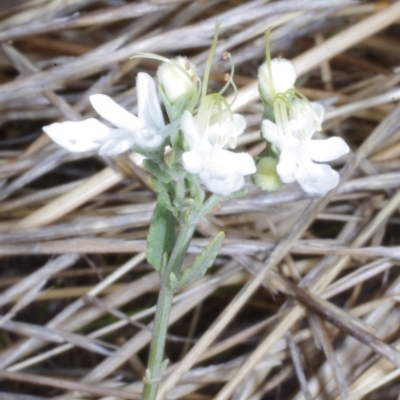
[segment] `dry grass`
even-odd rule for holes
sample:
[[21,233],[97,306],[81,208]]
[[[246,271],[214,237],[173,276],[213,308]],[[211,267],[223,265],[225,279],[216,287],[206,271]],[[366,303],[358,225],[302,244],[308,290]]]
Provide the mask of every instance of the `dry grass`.
[[[257,95],[256,70],[264,58],[264,31],[273,24],[272,52],[293,60],[301,76],[298,84],[310,99],[322,101],[328,109],[322,137],[337,134],[347,140],[353,152],[334,166],[343,174],[340,185],[323,198],[310,198],[295,185],[288,185],[269,195],[250,185],[246,197],[230,201],[201,222],[187,258],[201,251],[215,232],[223,228],[228,235],[216,264],[204,279],[175,297],[167,353],[170,361],[161,390],[160,399],[310,400],[399,399],[400,385],[399,246],[400,168],[400,88],[400,2],[254,0],[154,1],[90,0],[3,0],[0,4],[0,127],[0,253],[1,257],[0,376],[0,398],[18,400],[60,399],[139,399],[158,287],[158,277],[145,261],[145,239],[155,200],[135,155],[106,159],[90,154],[70,154],[54,145],[41,132],[41,127],[55,120],[77,120],[95,115],[87,99],[91,93],[107,93],[127,108],[135,110],[135,76],[140,70],[155,74],[156,63],[128,57],[139,51],[156,52],[166,56],[189,55],[202,71],[217,19],[223,21],[217,54],[228,48],[235,61],[239,98],[234,106],[246,115],[249,128],[238,145],[256,155],[262,148],[258,132],[262,110]],[[229,65],[216,58],[212,76],[213,85],[218,88]]]

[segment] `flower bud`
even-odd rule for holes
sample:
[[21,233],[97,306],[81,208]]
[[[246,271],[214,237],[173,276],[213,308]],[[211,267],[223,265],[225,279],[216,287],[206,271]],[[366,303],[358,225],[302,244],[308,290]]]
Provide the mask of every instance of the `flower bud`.
[[[260,96],[265,103],[271,104],[278,93],[283,93],[293,88],[297,77],[297,73],[294,64],[287,60],[282,58],[276,58],[271,61],[270,67],[269,69],[267,63],[263,63],[258,70],[258,77]],[[269,75],[271,71],[272,77]]]
[[277,159],[270,157],[263,157],[257,164],[257,170],[253,177],[255,184],[263,190],[268,191],[275,191],[283,184],[277,172],[276,168],[278,163]]
[[191,98],[196,87],[196,67],[185,57],[179,56],[167,62],[163,62],[159,67],[157,73],[160,85],[164,95],[171,105],[173,105],[185,99],[190,99]]

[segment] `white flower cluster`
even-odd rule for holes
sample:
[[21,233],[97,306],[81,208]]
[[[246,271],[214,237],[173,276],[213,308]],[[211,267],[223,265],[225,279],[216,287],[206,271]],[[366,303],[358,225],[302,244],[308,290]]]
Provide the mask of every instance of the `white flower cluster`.
[[[171,123],[165,124],[154,79],[147,74],[139,73],[137,79],[138,117],[134,116],[107,96],[99,94],[90,96],[91,103],[98,114],[116,127],[110,127],[93,118],[78,122],[55,123],[42,128],[57,144],[73,152],[97,151],[102,155],[112,156],[131,150],[144,151],[162,149],[169,143],[172,147],[178,143],[168,139],[171,132],[180,131],[183,139],[180,143],[181,165],[189,174],[196,174],[207,189],[213,193],[228,195],[240,189],[244,183],[244,176],[256,173],[254,180],[259,186],[267,190],[276,190],[280,184],[297,181],[306,193],[324,195],[338,184],[339,174],[328,165],[319,163],[336,159],[349,151],[347,144],[338,136],[323,140],[312,140],[314,133],[320,130],[324,117],[324,108],[317,103],[309,103],[294,87],[297,74],[294,66],[289,60],[267,58],[267,62],[261,65],[258,72],[259,90],[265,109],[265,117],[261,125],[262,137],[272,145],[273,157],[260,158],[257,167],[249,154],[231,152],[228,148],[235,148],[237,137],[244,132],[246,125],[244,117],[238,114],[233,114],[227,101],[220,93],[206,95],[209,66],[202,87],[196,73],[196,68],[187,58],[183,57],[167,60],[157,56],[152,57],[163,61],[158,70],[159,90]],[[200,97],[200,104],[195,108]]]
[[260,67],[258,76],[260,93],[265,105],[273,110],[275,121],[264,119],[261,126],[262,136],[278,149],[279,159],[276,169],[279,176],[284,183],[298,182],[304,191],[311,194],[324,195],[339,183],[339,173],[326,164],[318,164],[314,162],[327,162],[336,159],[349,152],[349,148],[342,138],[334,137],[324,140],[310,140],[315,132],[321,130],[321,126],[324,119],[324,109],[319,103],[311,103],[302,97],[296,95],[294,84],[296,77],[296,71],[294,66],[290,61],[283,59],[273,59],[269,64],[265,63]]
[[[240,189],[244,183],[244,176],[256,172],[255,163],[250,155],[243,153],[234,153],[224,148],[229,144],[235,146],[237,136],[243,133],[246,126],[244,117],[238,114],[233,114],[226,109],[220,116],[214,103],[209,101],[209,96],[204,96],[208,106],[200,104],[199,109],[206,110],[195,118],[190,111],[179,108],[191,103],[196,94],[195,67],[183,56],[162,63],[158,70],[159,86],[168,111],[173,114],[174,104],[178,104],[180,124],[173,127],[180,128],[186,141],[186,150],[182,156],[183,169],[192,174],[197,174],[204,185],[211,192],[223,195],[228,195]],[[90,102],[99,115],[117,128],[112,128],[93,118],[77,122],[54,123],[42,129],[56,143],[72,152],[83,152],[97,150],[100,155],[112,156],[128,151],[134,147],[147,150],[162,148],[171,130],[165,125],[154,79],[147,74],[139,73],[137,79],[138,117],[134,116],[106,95],[98,94],[90,96]]]

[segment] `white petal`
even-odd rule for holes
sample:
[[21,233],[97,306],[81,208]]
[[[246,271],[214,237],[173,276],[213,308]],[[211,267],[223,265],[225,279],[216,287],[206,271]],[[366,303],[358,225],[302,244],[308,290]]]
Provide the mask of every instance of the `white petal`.
[[349,147],[342,138],[338,137],[332,137],[325,140],[314,140],[302,141],[301,147],[303,153],[313,160],[319,162],[325,162],[329,161],[334,160],[349,152]]
[[288,126],[291,133],[300,139],[305,140],[311,139],[315,132],[321,130],[321,125],[323,121],[323,107],[316,103],[310,103],[303,99],[297,99],[293,101],[290,115],[291,117]]
[[[210,155],[209,160],[204,165],[204,169],[206,173],[211,179],[232,181],[233,176],[242,176],[251,174],[256,172],[256,167],[254,161],[250,155],[245,153],[234,153],[227,150],[214,149]],[[235,182],[238,180],[235,177]]]
[[119,134],[118,130],[112,129],[95,119],[91,118],[83,121],[76,122],[74,121],[68,121],[61,123],[54,123],[48,126],[43,127],[44,132],[56,143],[66,149],[72,152],[83,152],[96,150],[107,141]]
[[237,137],[243,134],[243,133],[246,128],[246,120],[243,115],[239,114],[235,113],[237,114],[233,114],[235,130],[235,137]]
[[185,111],[182,116],[181,119],[181,128],[185,138],[188,143],[189,147],[192,151],[194,149],[198,146],[200,139],[199,134],[193,117],[191,113],[189,111]]
[[162,145],[165,139],[156,128],[148,127],[150,126],[146,126],[135,131],[135,144],[141,147],[150,149],[158,147]]
[[311,104],[319,122],[321,125],[324,120],[325,108],[320,104],[316,102],[312,102]]
[[203,170],[205,158],[199,153],[195,151],[187,151],[189,152],[184,152],[182,156],[182,163],[185,170],[190,173],[194,174],[198,174]]
[[230,174],[227,178],[223,179],[216,179],[209,174],[205,170],[199,174],[199,176],[202,182],[210,192],[223,195],[228,195],[238,190],[242,187],[244,183],[244,179],[242,175],[236,174]]
[[145,73],[139,73],[137,77],[137,81],[138,109],[138,115],[139,119],[143,121],[147,125],[162,130],[165,126],[160,104],[158,100],[157,91],[155,83],[152,77]]
[[340,176],[337,171],[333,170],[329,165],[323,164],[316,164],[311,161],[303,162],[295,172],[295,177],[297,181],[305,192],[312,194],[320,195],[324,195],[330,190],[334,188],[338,184]]
[[277,125],[271,121],[266,119],[263,119],[261,127],[262,137],[271,143],[275,144],[278,148],[281,148],[281,137],[279,134]]
[[211,152],[209,163],[206,168],[214,178],[220,179],[224,179],[228,177],[232,174],[236,174],[235,168],[237,167],[236,165],[237,159],[235,156],[239,155],[229,151],[220,149],[215,149]]
[[234,153],[226,151],[226,152],[234,156],[229,156],[228,159],[230,162],[230,168],[234,171],[244,176],[247,175],[252,174],[256,172],[256,166],[254,160],[250,154],[242,152],[243,153]]
[[108,96],[100,94],[96,94],[91,96],[90,97],[90,101],[93,107],[97,112],[97,113],[117,127],[123,129],[131,131],[135,130],[144,124],[137,117],[130,113],[122,107],[115,102]]
[[295,178],[295,173],[298,167],[296,159],[290,151],[283,151],[280,155],[279,162],[276,169],[279,176],[284,183],[289,183],[294,182]]
[[130,150],[134,144],[133,140],[125,139],[113,139],[108,141],[100,148],[99,153],[101,155],[109,156],[113,156],[126,152]]

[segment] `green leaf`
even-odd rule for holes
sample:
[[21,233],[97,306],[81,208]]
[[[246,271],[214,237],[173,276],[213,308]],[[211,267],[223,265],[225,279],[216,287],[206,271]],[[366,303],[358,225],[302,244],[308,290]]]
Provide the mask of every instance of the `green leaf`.
[[147,239],[147,250],[146,248],[147,261],[159,272],[161,271],[165,258],[165,254],[169,255],[172,251],[176,240],[176,219],[171,211],[167,208],[163,202],[159,200],[154,211]]
[[187,269],[179,276],[177,281],[174,279],[170,280],[170,286],[173,291],[177,291],[181,289],[185,286],[203,277],[207,273],[208,268],[212,266],[218,253],[220,249],[225,236],[224,232],[221,232],[216,235],[203,251],[196,257],[192,265]]

